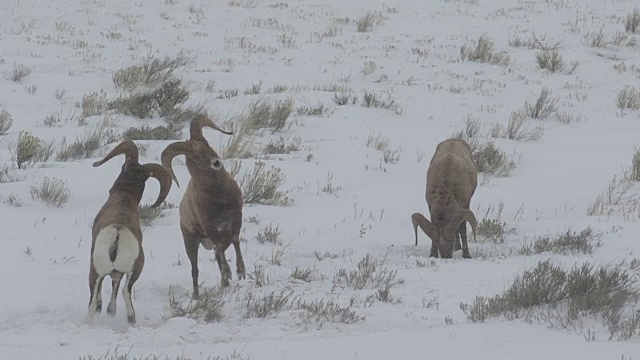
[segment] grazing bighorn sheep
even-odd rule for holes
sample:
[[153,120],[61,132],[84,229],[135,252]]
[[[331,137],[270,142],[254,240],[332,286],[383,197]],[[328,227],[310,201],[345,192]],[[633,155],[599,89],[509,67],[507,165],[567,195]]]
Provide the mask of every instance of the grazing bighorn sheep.
[[[463,140],[457,139],[448,139],[438,144],[429,166],[426,179],[426,198],[432,221],[427,220],[421,213],[412,213],[412,221],[416,241],[414,245],[418,245],[418,225],[432,241],[430,257],[438,257],[438,251],[442,258],[451,258],[454,250],[454,241],[456,250],[462,248],[463,258],[471,258],[468,247],[467,238],[466,222],[470,223],[475,238],[477,223],[475,216],[470,209],[470,202],[477,185],[477,170],[469,144]],[[462,237],[462,246],[459,244]]]
[[86,323],[91,324],[96,312],[100,312],[102,308],[101,290],[103,279],[109,274],[112,280],[112,289],[111,298],[106,311],[111,316],[115,316],[117,294],[123,274],[127,275],[122,293],[126,306],[128,323],[135,326],[135,314],[131,298],[131,291],[143,268],[144,262],[144,255],[142,247],[142,233],[140,225],[139,204],[143,194],[146,180],[150,177],[156,178],[160,184],[159,196],[152,207],[157,207],[165,200],[171,187],[171,177],[161,165],[153,163],[138,164],[138,147],[130,140],[119,144],[101,160],[93,163],[93,167],[98,167],[117,155],[124,154],[125,160],[120,173],[109,191],[109,197],[97,214],[93,223],[90,268],[89,277],[90,299]]
[[191,177],[179,207],[180,225],[186,252],[191,263],[194,299],[199,298],[198,283],[198,252],[200,243],[207,250],[214,250],[215,256],[221,275],[221,286],[228,286],[231,278],[231,271],[225,256],[226,250],[232,243],[235,249],[237,273],[239,279],[245,279],[245,267],[240,248],[239,237],[242,221],[243,196],[240,188],[232,176],[224,169],[220,156],[210,147],[202,132],[204,126],[209,127],[231,136],[233,131],[224,131],[205,115],[199,115],[190,123],[190,140],[175,142],[166,147],[161,154],[161,162],[178,186],[179,185],[171,164],[174,157],[180,155],[186,155],[186,166]]

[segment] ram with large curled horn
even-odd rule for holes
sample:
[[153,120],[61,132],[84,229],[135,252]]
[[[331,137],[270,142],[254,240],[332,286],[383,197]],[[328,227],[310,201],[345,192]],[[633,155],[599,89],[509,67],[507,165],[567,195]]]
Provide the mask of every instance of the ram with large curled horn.
[[104,279],[108,274],[112,280],[111,298],[107,308],[107,315],[115,316],[117,294],[123,275],[127,275],[122,293],[126,307],[128,322],[132,325],[136,324],[135,314],[131,298],[131,292],[134,284],[141,274],[144,263],[144,255],[142,245],[142,234],[140,223],[139,205],[145,188],[145,184],[149,177],[155,177],[160,182],[160,191],[157,199],[151,207],[156,208],[165,200],[170,190],[172,182],[170,175],[161,165],[153,163],[138,164],[138,149],[133,141],[124,141],[118,145],[100,161],[95,162],[93,166],[98,167],[117,155],[126,155],[119,175],[110,189],[108,198],[96,216],[93,225],[89,279],[90,297],[89,306],[86,322],[91,325],[96,312],[100,312],[102,308],[101,288]]
[[459,139],[448,139],[438,144],[429,166],[426,179],[426,199],[432,221],[427,220],[422,214],[416,212],[411,216],[415,237],[415,244],[418,245],[418,226],[432,241],[430,257],[438,257],[438,252],[442,258],[451,258],[455,250],[462,249],[462,258],[471,258],[468,246],[467,238],[466,221],[470,224],[475,238],[477,223],[475,216],[470,209],[470,202],[477,186],[477,168],[473,159],[471,149],[468,143]]
[[242,221],[242,213],[243,199],[241,190],[231,174],[226,171],[218,154],[211,147],[203,135],[203,127],[209,127],[227,135],[233,135],[232,131],[224,131],[205,115],[197,115],[190,124],[190,140],[174,142],[166,147],[161,154],[161,162],[179,187],[178,181],[172,167],[172,159],[179,155],[184,155],[187,169],[191,177],[179,206],[180,227],[187,255],[191,263],[194,299],[198,299],[198,278],[199,274],[198,261],[198,251],[201,244],[206,250],[214,250],[215,257],[221,276],[221,286],[228,286],[231,278],[231,271],[225,256],[226,249],[233,243],[236,256],[236,271],[239,279],[245,279],[245,267],[240,248],[239,237]]

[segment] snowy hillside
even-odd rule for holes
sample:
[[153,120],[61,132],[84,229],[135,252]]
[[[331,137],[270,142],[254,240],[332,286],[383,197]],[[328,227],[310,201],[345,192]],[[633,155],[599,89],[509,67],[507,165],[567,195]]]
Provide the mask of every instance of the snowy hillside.
[[[566,0],[298,1],[209,0],[7,0],[0,4],[0,265],[4,280],[0,302],[0,359],[469,359],[640,359],[640,290],[636,282],[640,274],[640,91],[640,9],[634,1]],[[91,326],[85,325],[89,295],[88,279],[92,223],[124,161],[120,156],[97,168],[90,166],[124,139],[133,139],[141,149],[141,162],[157,162],[167,144],[189,138],[189,118],[204,111],[222,127],[235,130],[233,137],[205,128],[205,136],[241,185],[245,196],[241,243],[248,279],[237,280],[233,248],[226,252],[233,274],[230,287],[222,290],[213,252],[200,247],[201,304],[191,302],[191,269],[180,232],[178,206],[190,178],[181,155],[173,163],[181,187],[173,186],[161,211],[144,211],[145,268],[133,291],[138,326],[129,327],[121,293],[115,318],[102,313]],[[430,241],[422,231],[415,247],[410,215],[417,211],[430,218],[424,194],[427,169],[437,143],[451,137],[460,137],[472,144],[481,173],[471,206],[479,222],[477,239],[469,241],[472,259],[463,259],[459,250],[452,259],[429,259]],[[158,197],[158,182],[149,180],[141,204],[147,207]],[[106,305],[111,291],[108,277],[102,295]]]

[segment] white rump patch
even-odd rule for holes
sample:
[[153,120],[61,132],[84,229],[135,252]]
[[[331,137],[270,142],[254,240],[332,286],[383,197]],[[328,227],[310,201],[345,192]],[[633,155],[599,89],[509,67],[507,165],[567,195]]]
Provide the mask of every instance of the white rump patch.
[[[134,263],[139,254],[139,244],[133,233],[129,229],[119,226],[111,225],[102,229],[97,236],[93,254],[94,267],[99,276],[105,276],[115,270],[128,274],[132,272]],[[116,255],[114,261],[111,261],[110,254],[116,247]]]

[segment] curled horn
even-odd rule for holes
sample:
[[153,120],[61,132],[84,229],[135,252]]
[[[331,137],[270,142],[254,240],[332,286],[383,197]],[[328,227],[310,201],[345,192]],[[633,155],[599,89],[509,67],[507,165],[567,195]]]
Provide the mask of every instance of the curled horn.
[[138,149],[134,142],[130,140],[126,140],[117,145],[114,149],[101,160],[93,163],[93,167],[97,167],[103,164],[112,158],[121,154],[125,154],[126,160],[131,162],[138,163]]
[[165,169],[176,184],[179,188],[179,183],[176,177],[171,165],[172,161],[175,156],[188,154],[192,153],[192,148],[191,144],[187,141],[178,141],[180,142],[175,142],[169,145],[162,151],[161,156],[161,163],[163,168]]
[[414,230],[415,238],[415,244],[417,247],[418,241],[418,236],[417,231],[418,225],[426,235],[433,241],[438,241],[438,231],[434,224],[425,218],[422,214],[418,213],[413,213],[411,219],[412,217],[412,222]]
[[209,127],[219,131],[224,134],[228,135],[232,135],[234,131],[226,131],[222,129],[214,123],[210,118],[205,115],[199,115],[193,119],[190,125],[190,138],[196,140],[203,140],[204,138],[202,132],[203,127]]
[[172,178],[171,177],[167,170],[158,164],[152,163],[148,163],[141,166],[148,172],[149,176],[157,179],[160,185],[160,191],[156,202],[150,207],[154,208],[160,205],[166,198],[170,190],[172,182]]
[[455,234],[456,229],[465,221],[469,222],[472,228],[475,241],[476,236],[477,222],[476,218],[472,211],[468,209],[460,209],[453,215],[447,224],[445,229],[447,234]]

